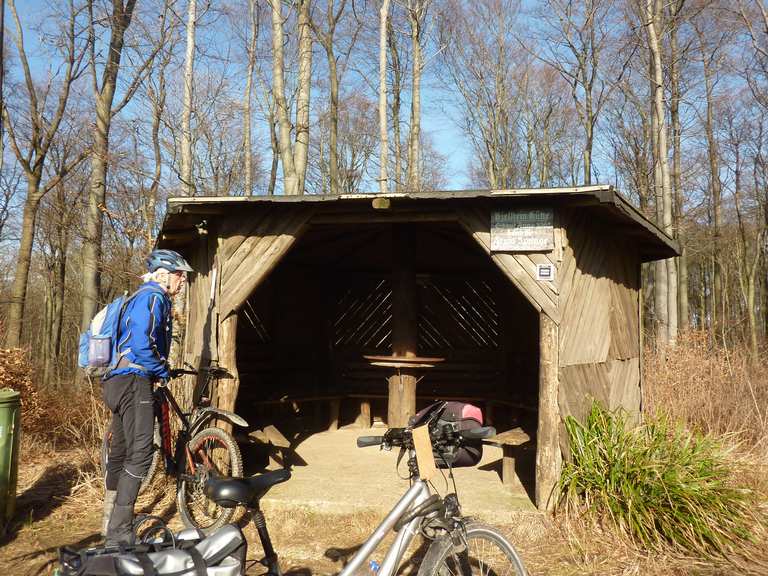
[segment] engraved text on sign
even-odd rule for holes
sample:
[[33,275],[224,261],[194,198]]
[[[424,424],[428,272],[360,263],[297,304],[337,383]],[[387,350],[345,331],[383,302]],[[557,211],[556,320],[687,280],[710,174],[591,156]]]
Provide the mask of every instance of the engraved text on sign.
[[517,251],[527,251],[540,252],[554,250],[553,212],[551,208],[521,208],[515,209],[493,210],[491,224],[491,250],[508,252]]

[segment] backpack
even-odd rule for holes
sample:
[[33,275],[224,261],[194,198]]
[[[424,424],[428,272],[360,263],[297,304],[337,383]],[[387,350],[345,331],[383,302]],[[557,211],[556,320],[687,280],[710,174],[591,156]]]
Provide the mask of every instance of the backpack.
[[[101,377],[116,368],[121,357],[118,352],[118,333],[121,318],[128,303],[141,293],[151,291],[160,293],[159,289],[153,286],[140,286],[131,296],[126,292],[116,298],[96,314],[92,320],[87,331],[81,334],[79,341],[78,366],[84,369],[88,375]],[[132,365],[139,368],[143,368],[138,365]]]

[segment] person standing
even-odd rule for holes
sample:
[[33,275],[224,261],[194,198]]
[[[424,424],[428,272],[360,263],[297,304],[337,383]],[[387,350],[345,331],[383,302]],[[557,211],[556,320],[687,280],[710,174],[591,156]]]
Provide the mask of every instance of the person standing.
[[181,291],[186,281],[186,275],[193,270],[183,257],[175,251],[160,249],[152,251],[146,261],[148,272],[142,277],[144,282],[127,303],[121,315],[117,332],[116,352],[119,358],[116,368],[104,375],[103,382],[103,400],[112,413],[111,438],[106,469],[103,529],[107,546],[130,542],[133,535],[134,507],[142,481],[151,464],[154,448],[153,443],[154,421],[153,384],[172,377],[168,362],[172,333],[172,297]]

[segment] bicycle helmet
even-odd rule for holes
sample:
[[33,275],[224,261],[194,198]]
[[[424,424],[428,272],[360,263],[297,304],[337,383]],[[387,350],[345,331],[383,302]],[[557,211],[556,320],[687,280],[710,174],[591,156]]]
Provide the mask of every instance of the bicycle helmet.
[[166,269],[170,272],[184,271],[185,272],[193,272],[192,268],[180,254],[172,250],[164,249],[158,249],[152,251],[146,259],[147,268],[149,272],[153,272],[160,268]]

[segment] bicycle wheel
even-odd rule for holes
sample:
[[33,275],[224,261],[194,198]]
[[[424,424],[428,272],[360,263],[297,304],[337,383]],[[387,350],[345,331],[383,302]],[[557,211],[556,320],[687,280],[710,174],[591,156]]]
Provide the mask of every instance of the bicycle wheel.
[[[155,420],[153,434],[153,454],[150,466],[139,488],[139,494],[143,493],[151,483],[159,465],[160,457],[160,452],[159,448],[161,443],[161,437],[158,423]],[[103,477],[106,478],[107,464],[109,457],[109,448],[112,436],[111,423],[110,426],[106,429],[102,443],[100,454],[101,469]]]
[[236,509],[220,507],[206,497],[204,490],[208,478],[214,476],[225,477],[242,476],[243,471],[242,458],[238,447],[232,436],[219,428],[211,427],[198,432],[188,443],[188,449],[195,470],[190,471],[188,462],[186,473],[181,476],[177,496],[178,507],[182,520],[187,527],[200,529],[207,534],[230,522]]
[[525,576],[526,572],[522,561],[514,548],[497,529],[482,523],[471,521],[466,524],[466,541],[459,546],[455,545],[449,533],[433,541],[426,554],[419,569],[418,576]]

